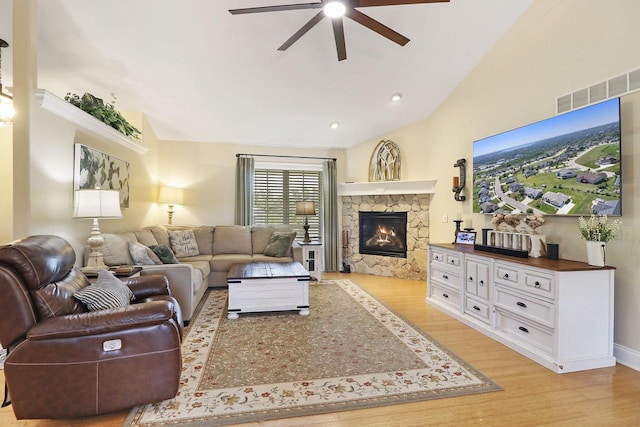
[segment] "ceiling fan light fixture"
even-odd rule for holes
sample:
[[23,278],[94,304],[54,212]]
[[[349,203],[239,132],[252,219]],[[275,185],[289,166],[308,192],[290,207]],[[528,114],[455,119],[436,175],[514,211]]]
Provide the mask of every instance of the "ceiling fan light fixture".
[[346,7],[344,3],[340,1],[335,0],[329,2],[324,5],[323,10],[326,16],[332,18],[343,17],[346,11]]
[[402,94],[398,93],[395,94],[391,96],[391,101],[396,102],[400,101],[402,98]]

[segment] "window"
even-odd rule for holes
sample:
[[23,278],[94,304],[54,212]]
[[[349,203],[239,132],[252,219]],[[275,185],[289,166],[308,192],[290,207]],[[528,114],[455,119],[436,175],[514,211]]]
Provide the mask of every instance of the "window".
[[253,216],[255,224],[290,224],[297,233],[297,238],[302,239],[304,235],[304,216],[296,216],[296,202],[305,200],[314,202],[316,215],[308,216],[310,239],[317,240],[321,235],[321,194],[322,172],[315,170],[271,169],[256,166],[254,178],[254,201]]

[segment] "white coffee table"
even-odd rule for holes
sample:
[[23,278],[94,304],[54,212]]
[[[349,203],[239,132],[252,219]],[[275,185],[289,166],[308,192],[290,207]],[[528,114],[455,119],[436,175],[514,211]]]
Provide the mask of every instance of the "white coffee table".
[[240,313],[254,312],[285,311],[293,310],[298,311],[300,315],[305,316],[309,314],[309,297],[308,286],[310,278],[309,272],[298,262],[281,263],[269,262],[233,264],[227,276],[228,292],[228,319],[237,319]]

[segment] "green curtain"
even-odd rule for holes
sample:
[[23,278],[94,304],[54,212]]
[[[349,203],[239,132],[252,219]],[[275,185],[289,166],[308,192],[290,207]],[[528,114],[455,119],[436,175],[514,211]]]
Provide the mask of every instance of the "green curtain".
[[236,190],[235,213],[235,223],[238,225],[252,225],[253,219],[253,198],[254,178],[255,160],[253,157],[242,155],[237,155],[236,178]]
[[337,188],[337,175],[336,160],[325,160],[323,166],[323,193],[322,197],[323,209],[323,237],[325,266],[325,271],[333,272],[338,270],[338,249],[339,245],[338,238],[338,211]]

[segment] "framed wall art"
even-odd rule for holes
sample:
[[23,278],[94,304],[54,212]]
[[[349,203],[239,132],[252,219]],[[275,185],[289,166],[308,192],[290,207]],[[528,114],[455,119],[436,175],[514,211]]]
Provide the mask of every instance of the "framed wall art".
[[125,208],[129,207],[129,180],[130,164],[127,162],[92,148],[76,143],[74,146],[75,151],[74,162],[74,190],[83,189],[93,189],[98,188],[108,190],[118,190],[120,194],[120,204],[121,208]]

